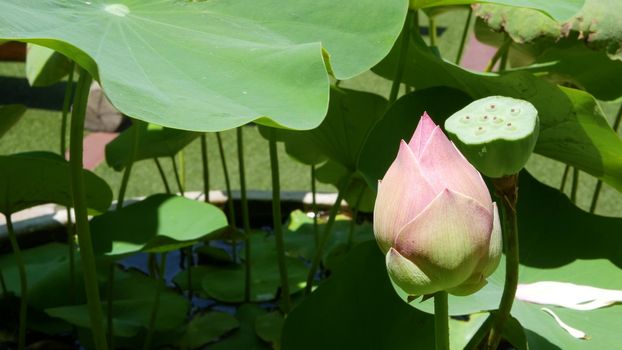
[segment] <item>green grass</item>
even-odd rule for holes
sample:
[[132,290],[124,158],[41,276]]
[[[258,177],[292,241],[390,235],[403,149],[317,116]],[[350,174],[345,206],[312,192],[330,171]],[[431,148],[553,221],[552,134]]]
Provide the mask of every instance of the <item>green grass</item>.
[[[59,147],[60,112],[36,110],[30,109],[19,123],[0,140],[0,155],[35,150],[46,150],[57,152]],[[267,141],[260,136],[255,126],[244,127],[247,185],[249,189],[260,190],[269,190],[271,186]],[[279,145],[279,156],[282,191],[307,191],[310,187],[310,168],[296,162],[285,154],[283,145]],[[127,196],[136,196],[165,191],[153,161],[141,161],[136,164],[127,191]],[[455,57],[465,17],[467,11],[455,11],[438,17],[437,25],[448,27],[437,43],[442,54],[451,60]],[[526,167],[537,179],[550,186],[559,188],[565,164],[537,155],[533,155]],[[197,139],[185,149],[187,190],[202,191],[202,167],[200,153],[200,143]],[[368,71],[355,79],[341,82],[342,87],[369,91],[388,97],[391,85],[389,81]],[[605,184],[601,193],[597,213],[602,215],[622,217],[622,194]],[[225,189],[223,173],[217,148],[215,136],[211,133],[208,137],[208,155],[212,189]],[[227,160],[233,189],[239,189],[238,170],[235,131],[231,130],[222,133]],[[587,174],[581,173],[577,195],[577,205],[585,210],[589,208],[596,179]],[[113,170],[104,163],[96,168],[95,172],[109,183],[115,193],[119,188],[122,174]],[[9,76],[23,76],[24,65],[17,63],[1,63],[0,68],[0,75]],[[612,124],[621,101],[601,104],[607,116]],[[162,162],[166,170],[170,187],[177,190],[170,160],[164,158]],[[320,184],[318,191],[334,191],[333,186]],[[565,193],[569,194],[572,180],[569,176]],[[425,16],[420,15],[421,24],[425,25],[426,21]]]

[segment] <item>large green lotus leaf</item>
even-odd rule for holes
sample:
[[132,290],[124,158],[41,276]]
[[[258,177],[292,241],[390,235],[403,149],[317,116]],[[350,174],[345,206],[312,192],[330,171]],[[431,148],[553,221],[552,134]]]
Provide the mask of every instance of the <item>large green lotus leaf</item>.
[[26,106],[15,104],[10,105],[4,105],[0,106],[0,138],[11,128],[16,124],[27,110]]
[[617,79],[610,79],[615,76],[622,76],[622,61],[610,59],[605,52],[592,50],[582,43],[567,39],[562,39],[558,43],[548,46],[539,52],[534,58],[534,64],[530,66],[519,68],[519,70],[536,74],[540,77],[564,86],[573,86],[588,92],[598,99],[603,100],[614,100],[622,95],[622,83]]
[[230,335],[217,343],[210,346],[209,350],[238,350],[242,349],[255,350],[266,350],[273,348],[261,340],[256,334],[255,329],[255,325],[258,319],[263,316],[266,315],[267,311],[259,306],[252,304],[242,304],[237,310],[236,315],[235,315],[239,322],[240,327]]
[[[68,251],[67,245],[56,243],[50,243],[29,249],[23,250],[22,255],[25,264],[28,281],[28,304],[32,307],[42,310],[46,308],[71,304],[70,293],[66,290],[70,285],[69,274]],[[0,256],[0,267],[6,284],[7,290],[16,294],[20,294],[20,281],[15,259],[13,254]],[[77,259],[75,275],[76,288],[75,301],[84,302],[84,297],[81,270],[78,256]]]
[[[538,109],[540,120],[540,133],[535,152],[554,159],[567,163],[603,180],[618,190],[622,190],[622,141],[611,128],[593,96],[579,90],[562,88],[538,78],[527,72],[513,72],[503,75],[474,73],[461,68],[438,58],[423,42],[420,38],[416,37],[409,47],[403,81],[420,89],[436,86],[446,86],[456,88],[465,92],[475,99],[493,95],[501,95],[528,100]],[[396,52],[392,51],[390,55],[374,69],[379,74],[389,77],[393,75],[393,68],[397,60]]]
[[134,131],[137,127],[139,131],[138,137],[139,143],[133,160],[136,161],[160,157],[170,157],[175,155],[198,137],[200,133],[189,131],[168,128],[153,124],[146,124],[142,123],[137,125],[136,124],[127,129],[111,142],[106,145],[106,163],[118,171],[122,170],[129,162],[131,158],[131,151],[134,140]]
[[[0,157],[0,212],[7,215],[34,206],[47,203],[54,203],[66,206],[73,206],[71,187],[69,175],[69,163],[58,155],[50,152],[30,152]],[[86,192],[86,201],[89,208],[102,212],[108,209],[112,200],[112,192],[106,182],[90,171],[84,170],[84,181]]]
[[183,349],[196,349],[208,343],[216,340],[239,327],[240,323],[234,316],[227,313],[219,312],[209,312],[205,314],[196,316],[191,320],[188,323],[183,334],[178,341],[178,345]]
[[[166,288],[158,281],[134,271],[130,272],[117,271],[115,275],[114,288],[113,319],[116,336],[128,338],[136,335],[142,330],[147,329],[155,301],[155,291],[160,288],[160,301],[154,327],[155,331],[167,331],[174,330],[185,322],[189,303],[187,299],[172,290]],[[78,327],[85,328],[90,327],[90,319],[87,305],[77,305],[52,308],[47,309],[46,313],[54,317],[60,318]],[[103,313],[107,315],[107,308],[103,307]],[[102,299],[102,305],[106,305],[106,301]]]
[[61,54],[49,48],[32,44],[28,44],[28,49],[26,59],[26,76],[31,86],[47,86],[58,82],[70,72],[71,66],[71,61]]
[[347,79],[367,70],[386,55],[399,34],[407,11],[408,0],[392,0],[380,2],[374,0],[314,1],[296,0],[288,1],[262,0],[189,2],[179,1],[132,0],[75,2],[30,0],[24,1],[11,0],[0,3],[0,38],[23,40],[49,47],[64,54],[86,68],[99,80],[112,103],[125,114],[160,125],[181,129],[207,131],[225,130],[256,120],[260,123],[298,129],[310,129],[320,124],[326,112],[329,86],[327,68],[339,79]]
[[[343,264],[322,284],[308,297],[303,300],[286,318],[282,339],[282,350],[326,349],[434,349],[433,316],[407,306],[394,292],[387,275],[383,257],[375,242],[371,241],[357,245],[346,258]],[[332,309],[336,312],[326,312]]]
[[474,15],[482,19],[490,29],[500,32],[505,31],[515,43],[527,43],[541,37],[546,37],[556,39],[561,36],[562,24],[541,12],[530,8],[523,8],[493,4],[479,4],[474,6]]
[[[276,130],[276,138],[284,143],[288,154],[299,161],[309,165],[321,163],[327,158],[341,164],[351,172],[356,171],[356,161],[366,136],[370,129],[382,116],[387,106],[386,99],[376,94],[348,89],[332,87],[330,95],[330,103],[326,117],[320,126],[312,130],[306,131],[284,130]],[[261,128],[261,135],[267,138],[270,131],[265,128]]]
[[[261,234],[251,234],[251,253],[252,269],[251,302],[261,302],[275,299],[280,285],[280,279],[274,237],[265,237]],[[245,274],[244,267],[239,265],[217,266],[212,265],[203,269],[204,275],[201,281],[201,289],[210,297],[223,302],[232,303],[239,303],[244,301],[244,278]],[[298,292],[305,287],[308,270],[303,261],[298,258],[286,257],[286,262],[288,274],[290,293]]]
[[564,24],[565,31],[567,32],[571,29],[579,32],[579,39],[585,40],[589,46],[598,49],[602,49],[608,53],[612,59],[622,60],[622,26],[621,22],[622,14],[622,2],[615,0],[585,0],[585,6],[574,16]]
[[[622,234],[622,219],[601,217],[587,213],[576,207],[559,191],[539,183],[526,172],[521,172],[518,210],[520,247],[520,283],[531,283],[539,281],[551,281],[568,282],[608,289],[622,289]],[[591,335],[591,340],[577,340],[560,328],[549,315],[539,309],[543,306],[516,300],[511,314],[524,326],[529,348],[551,348],[550,343],[562,349],[591,349],[612,348],[619,340],[619,336],[610,330],[622,327],[622,305],[591,311],[580,311],[551,307],[566,323]],[[468,297],[450,297],[450,314],[461,315],[496,309],[503,289],[505,265],[503,260],[493,275],[488,278],[488,283],[482,290]],[[416,300],[410,305],[427,312],[433,313],[433,304],[431,300],[420,302]],[[409,297],[397,290],[404,301]]]
[[218,234],[220,230],[227,227],[227,219],[223,212],[214,205],[177,196],[164,194],[156,194],[136,203],[128,205],[118,210],[108,212],[93,219],[90,223],[94,249],[97,255],[116,256],[133,253],[140,251],[151,252],[164,252],[191,245],[211,235]]
[[426,111],[438,124],[442,125],[444,120],[471,101],[468,95],[456,89],[445,87],[435,87],[418,90],[403,96],[395,102],[370,132],[358,160],[358,167],[363,174],[369,186],[375,189],[379,180],[383,178],[387,170],[397,155],[401,139],[408,142],[411,138],[422,114]]
[[551,0],[547,1],[529,0],[496,0],[484,1],[462,0],[410,0],[411,7],[416,8],[426,8],[440,6],[461,5],[477,3],[489,3],[507,5],[522,8],[536,9],[545,13],[552,18],[558,20],[558,21],[565,20],[576,14],[582,7],[585,0]]

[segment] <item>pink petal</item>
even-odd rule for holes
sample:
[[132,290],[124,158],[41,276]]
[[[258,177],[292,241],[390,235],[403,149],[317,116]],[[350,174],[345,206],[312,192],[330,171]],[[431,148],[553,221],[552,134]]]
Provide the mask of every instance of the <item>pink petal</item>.
[[499,214],[497,205],[493,201],[493,226],[490,238],[488,253],[484,260],[483,276],[486,277],[492,275],[497,268],[499,264],[501,257],[503,248],[502,237],[502,232]]
[[592,310],[612,305],[618,303],[622,303],[622,290],[606,289],[599,288],[586,285],[579,285],[565,282],[547,281],[541,281],[529,284],[519,284],[516,293],[516,299],[531,303],[553,305],[576,310]]
[[419,159],[426,144],[432,132],[437,126],[427,113],[428,112],[424,112],[411,139],[408,144],[416,158]]
[[435,195],[427,181],[420,172],[418,163],[407,144],[402,140],[397,157],[385,175],[384,179],[379,183],[377,196],[374,211],[374,231],[378,244],[385,255],[393,244],[395,237],[404,226],[414,218],[434,199]]
[[493,219],[489,210],[470,197],[446,189],[436,197],[422,213],[404,227],[396,239],[395,248],[402,255],[410,260],[429,276],[443,285],[443,289],[457,287],[471,277],[482,258],[487,253]]
[[448,139],[443,133],[441,129],[437,127],[433,132],[425,147],[419,160],[422,172],[436,191],[441,191],[446,188],[473,198],[490,211],[492,202],[490,194],[479,172],[466,160],[455,146]]

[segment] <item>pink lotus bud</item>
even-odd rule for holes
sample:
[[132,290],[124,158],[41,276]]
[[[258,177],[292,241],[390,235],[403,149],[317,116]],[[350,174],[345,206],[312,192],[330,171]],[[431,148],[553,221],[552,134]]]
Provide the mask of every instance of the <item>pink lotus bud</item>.
[[376,239],[386,258],[388,273],[395,284],[411,295],[425,295],[443,291],[458,295],[472,294],[486,284],[486,277],[493,273],[499,262],[502,249],[500,223],[496,204],[492,202],[490,194],[480,174],[463,156],[425,112],[409,144],[401,142],[398,155],[379,184],[374,211],[374,230]]

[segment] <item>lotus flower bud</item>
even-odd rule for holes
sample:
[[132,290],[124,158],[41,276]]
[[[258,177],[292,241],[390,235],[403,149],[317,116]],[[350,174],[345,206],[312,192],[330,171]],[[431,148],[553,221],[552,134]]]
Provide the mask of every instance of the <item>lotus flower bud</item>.
[[500,223],[496,204],[492,202],[490,194],[480,174],[463,156],[425,112],[408,144],[402,141],[397,157],[379,183],[374,212],[374,232],[378,245],[385,255],[388,273],[394,284],[410,295],[427,295],[443,290],[456,295],[469,295],[486,285],[486,277],[492,274],[498,265],[502,249]]
[[445,128],[449,136],[464,155],[480,172],[489,177],[496,178],[517,174],[525,165],[535,147],[539,131],[539,125],[538,112],[532,104],[523,100],[500,96],[490,96],[485,98],[474,101],[448,118],[445,122]]

